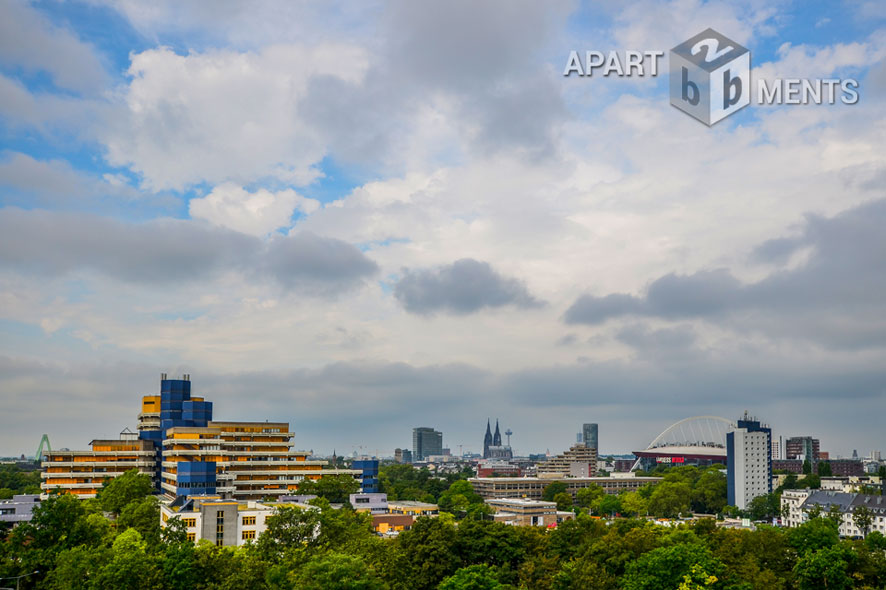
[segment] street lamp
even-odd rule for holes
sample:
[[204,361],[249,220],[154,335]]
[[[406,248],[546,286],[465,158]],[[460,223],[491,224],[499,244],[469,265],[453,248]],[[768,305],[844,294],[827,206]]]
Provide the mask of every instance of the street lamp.
[[[0,578],[0,581],[7,580],[16,580],[16,590],[20,590],[20,579],[39,573],[40,571],[36,570],[29,573],[14,577],[10,577]],[[12,588],[0,587],[0,590],[13,590]]]

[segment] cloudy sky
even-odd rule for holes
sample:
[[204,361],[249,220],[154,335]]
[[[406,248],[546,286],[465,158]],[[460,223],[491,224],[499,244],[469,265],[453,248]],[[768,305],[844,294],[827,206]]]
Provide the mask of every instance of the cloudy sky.
[[[800,0],[573,2],[472,1],[312,2],[0,2],[0,454],[33,453],[44,431],[56,447],[80,448],[135,424],[140,396],[158,391],[160,373],[191,373],[194,391],[215,401],[216,419],[290,420],[298,449],[390,454],[396,446],[410,446],[412,426],[434,426],[453,450],[481,450],[486,417],[500,417],[517,452],[562,451],[585,422],[598,422],[604,453],[641,448],[671,423],[686,416],[757,414],[782,436],[812,434],[834,455],[886,448],[886,11],[876,0],[810,3]],[[753,78],[855,78],[860,85],[857,105],[751,106],[710,129],[668,105],[667,78],[563,77],[571,50],[667,50],[710,26],[752,50]]]

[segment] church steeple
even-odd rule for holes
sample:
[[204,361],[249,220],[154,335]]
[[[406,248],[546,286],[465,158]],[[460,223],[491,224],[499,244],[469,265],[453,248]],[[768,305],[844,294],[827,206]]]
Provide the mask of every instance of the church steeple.
[[502,446],[501,434],[500,432],[498,418],[496,422],[496,427],[493,439],[493,446]]
[[493,443],[493,436],[491,430],[490,420],[488,418],[487,423],[487,427],[484,439],[484,447],[483,458],[489,458],[489,448]]

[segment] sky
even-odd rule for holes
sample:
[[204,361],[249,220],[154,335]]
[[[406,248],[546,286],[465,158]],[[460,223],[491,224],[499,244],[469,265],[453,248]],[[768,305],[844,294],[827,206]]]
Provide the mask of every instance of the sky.
[[[33,454],[44,432],[55,447],[86,448],[89,442],[135,426],[141,395],[158,393],[160,374],[191,374],[193,393],[213,400],[216,419],[289,421],[299,450],[387,455],[410,445],[413,426],[435,426],[453,451],[480,452],[487,418],[500,419],[517,453],[564,451],[585,422],[597,422],[604,454],[641,449],[669,425],[687,416],[755,414],[781,436],[814,435],[833,456],[886,448],[886,4],[873,0],[788,0],[587,2],[502,0],[429,2],[41,1],[0,2],[0,455]],[[751,105],[710,128],[669,105],[667,77],[563,76],[570,51],[666,51],[709,27],[751,50],[752,80],[855,78],[860,100],[850,105]]]

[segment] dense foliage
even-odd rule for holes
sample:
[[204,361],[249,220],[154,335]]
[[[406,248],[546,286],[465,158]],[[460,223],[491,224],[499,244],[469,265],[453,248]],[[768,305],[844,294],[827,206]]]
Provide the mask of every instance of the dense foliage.
[[0,467],[0,500],[12,498],[16,494],[35,494],[40,493],[41,476],[39,470],[24,471],[14,464],[2,464]]
[[[789,531],[764,525],[753,531],[718,528],[712,518],[668,528],[637,518],[599,519],[579,506],[577,518],[554,529],[509,526],[471,515],[471,507],[481,505],[467,481],[457,480],[440,493],[440,501],[461,517],[419,518],[412,529],[391,540],[372,534],[369,516],[346,507],[334,510],[325,498],[314,500],[315,509],[282,508],[268,521],[268,531],[242,548],[220,548],[207,542],[191,543],[176,518],[161,535],[155,497],[133,494],[145,484],[141,476],[131,475],[117,485],[107,485],[97,500],[79,500],[67,495],[53,496],[36,509],[33,521],[0,534],[0,579],[38,571],[22,580],[22,588],[89,590],[110,588],[186,590],[269,589],[455,590],[524,588],[533,590],[604,589],[737,589],[886,588],[886,538],[874,531],[864,540],[839,540],[835,523],[825,514]],[[678,470],[661,485],[670,484],[657,498],[655,488],[643,500],[650,506],[658,502],[667,507],[675,491],[688,492],[688,497],[667,508],[679,512],[694,504],[708,506],[708,486],[720,485],[707,471]],[[604,502],[630,503],[627,494],[612,497],[593,489],[579,496],[579,504],[608,512]]]

